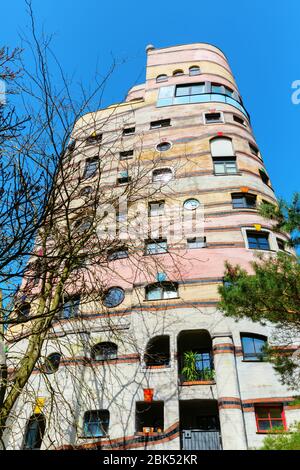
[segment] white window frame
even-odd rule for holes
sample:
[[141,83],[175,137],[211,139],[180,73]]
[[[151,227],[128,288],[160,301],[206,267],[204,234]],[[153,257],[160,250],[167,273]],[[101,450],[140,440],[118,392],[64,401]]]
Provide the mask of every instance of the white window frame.
[[251,251],[254,252],[261,252],[265,253],[268,252],[279,251],[276,239],[276,235],[270,230],[264,228],[256,232],[259,233],[266,233],[270,236],[268,238],[270,250],[264,250],[249,248],[248,238],[247,235],[247,231],[250,231],[255,232],[256,230],[254,226],[252,225],[253,226],[242,227],[241,230],[245,245],[246,249]]

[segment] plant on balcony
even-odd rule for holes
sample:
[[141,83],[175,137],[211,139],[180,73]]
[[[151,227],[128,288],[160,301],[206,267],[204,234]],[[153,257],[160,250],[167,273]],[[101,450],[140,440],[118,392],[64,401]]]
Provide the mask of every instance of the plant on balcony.
[[208,381],[214,379],[214,370],[210,368],[205,368],[201,370],[197,369],[197,353],[192,351],[185,351],[184,354],[184,366],[181,371],[183,376],[186,381],[201,381],[199,380]]

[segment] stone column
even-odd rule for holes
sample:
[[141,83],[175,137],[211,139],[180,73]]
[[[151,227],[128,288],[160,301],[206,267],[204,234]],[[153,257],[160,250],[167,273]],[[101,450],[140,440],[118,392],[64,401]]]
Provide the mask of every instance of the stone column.
[[236,367],[233,341],[229,333],[218,333],[212,335],[215,373],[215,377],[217,389],[219,412],[223,450],[243,450],[247,449],[247,444],[245,426],[243,416],[239,386]]

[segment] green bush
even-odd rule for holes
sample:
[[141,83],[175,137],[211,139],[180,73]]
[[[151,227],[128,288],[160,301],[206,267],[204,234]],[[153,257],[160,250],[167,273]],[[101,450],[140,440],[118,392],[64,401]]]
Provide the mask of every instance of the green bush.
[[287,431],[279,431],[275,434],[269,435],[263,440],[263,445],[259,450],[300,450],[300,422],[295,424]]

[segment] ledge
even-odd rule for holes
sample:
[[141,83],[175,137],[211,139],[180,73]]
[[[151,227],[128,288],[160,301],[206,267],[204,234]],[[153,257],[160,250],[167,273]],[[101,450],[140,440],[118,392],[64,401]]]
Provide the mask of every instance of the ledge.
[[210,380],[204,381],[204,380],[202,381],[187,381],[181,382],[180,386],[185,386],[202,385],[214,385],[216,382],[214,380]]

